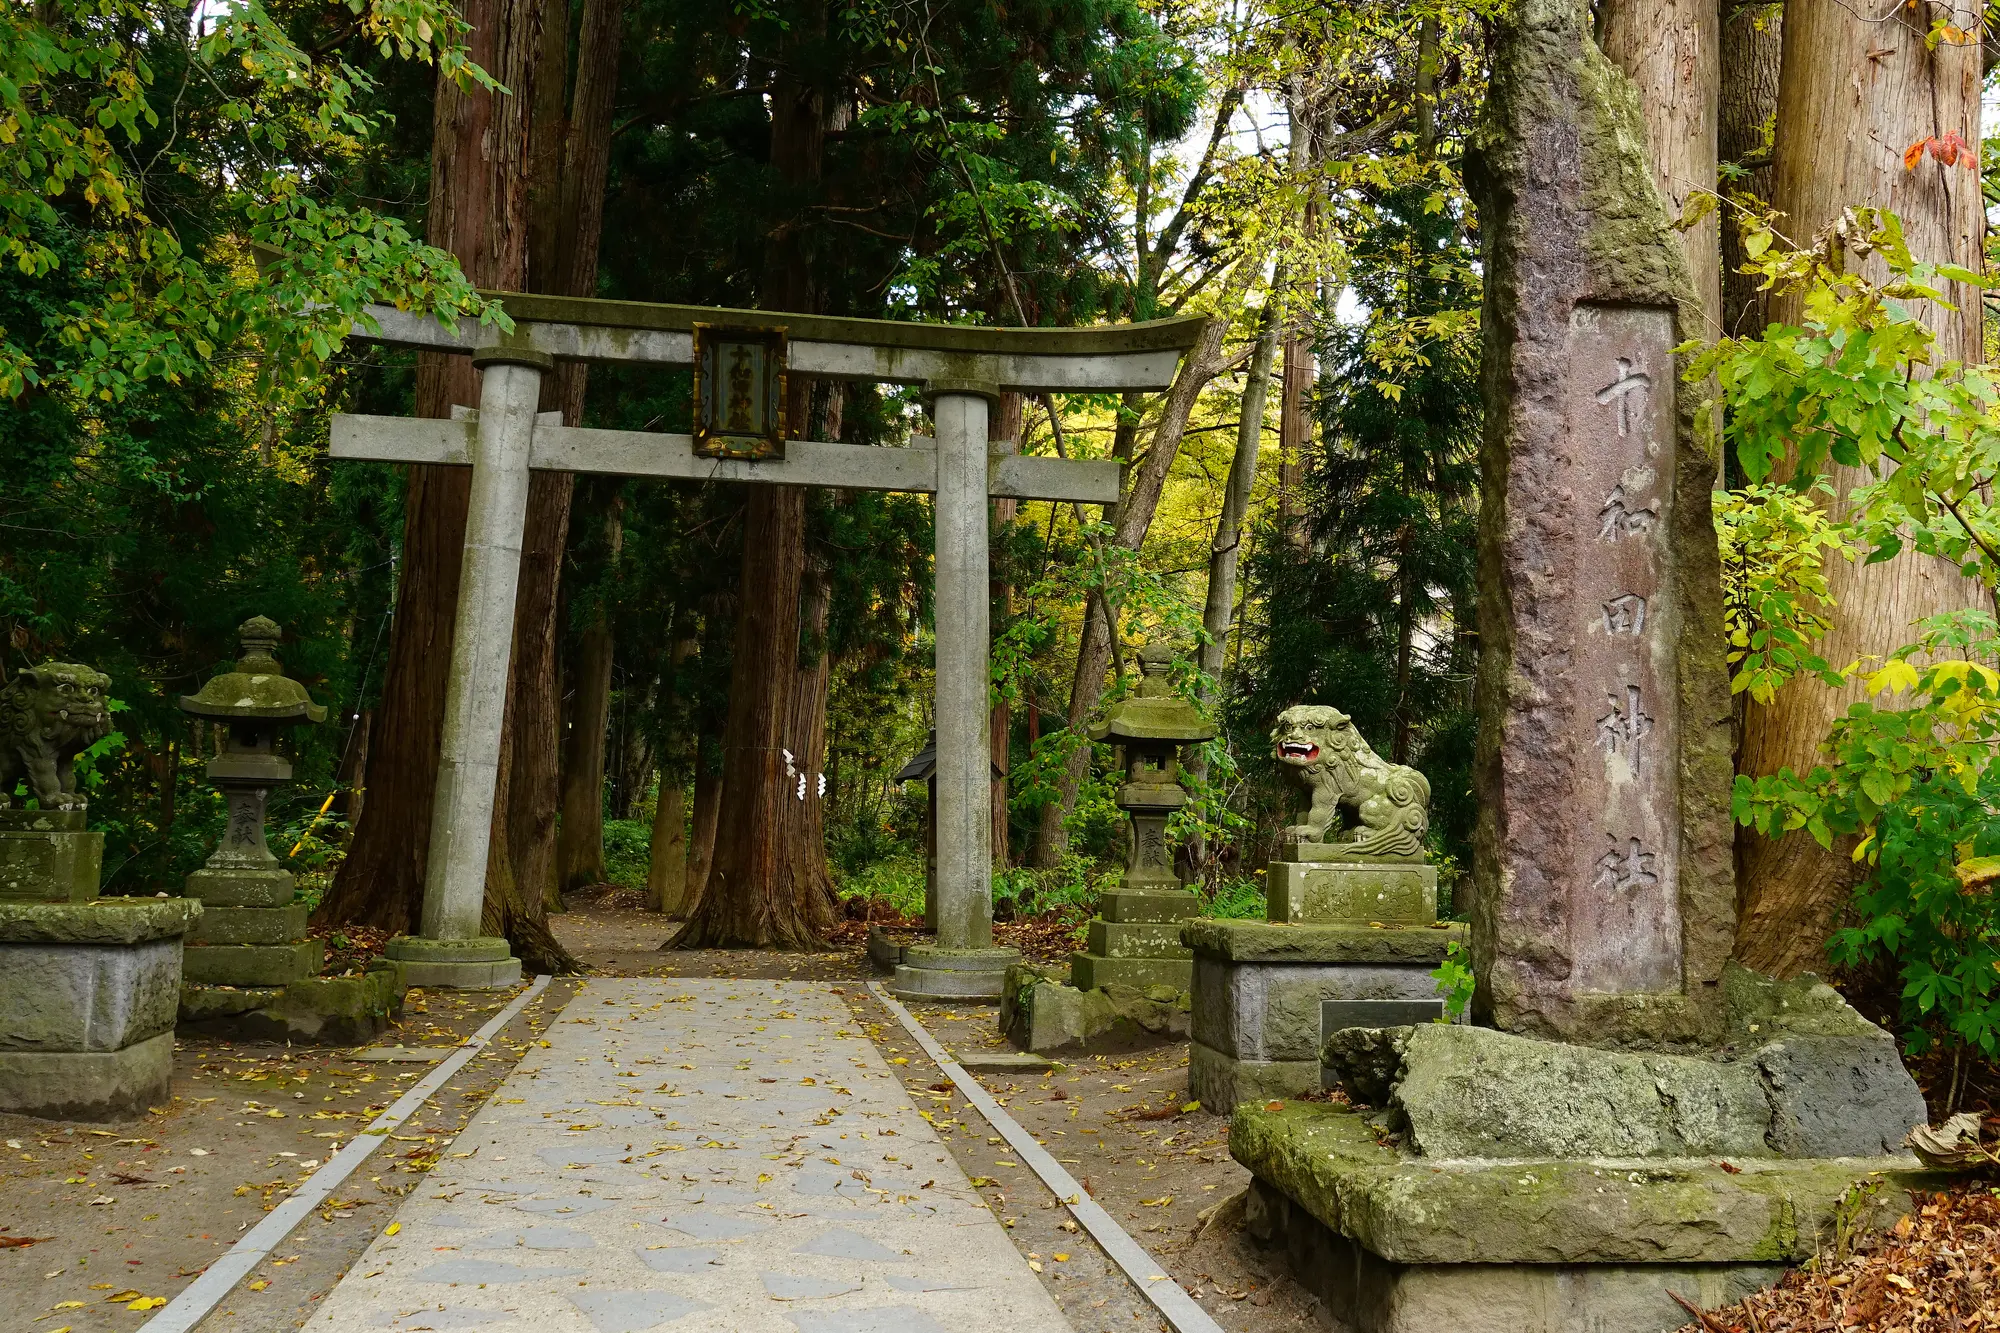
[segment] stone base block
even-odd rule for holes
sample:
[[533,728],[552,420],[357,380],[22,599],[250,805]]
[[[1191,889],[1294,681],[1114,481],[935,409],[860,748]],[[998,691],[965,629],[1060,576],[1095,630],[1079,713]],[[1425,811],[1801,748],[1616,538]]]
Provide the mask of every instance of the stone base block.
[[389,941],[382,956],[394,964],[398,986],[403,988],[430,987],[457,989],[502,989],[518,983],[523,973],[519,960],[512,957],[508,942],[499,936],[454,940],[404,936]]
[[186,881],[186,894],[214,907],[280,908],[292,903],[295,895],[295,881],[291,873],[279,870],[201,869],[190,874]]
[[382,967],[357,976],[307,978],[282,988],[232,988],[189,986],[182,989],[178,1023],[181,1031],[245,1039],[341,1045],[369,1042],[386,1030],[401,1011],[403,996],[394,967]]
[[168,1105],[171,1095],[174,1038],[172,1032],[163,1033],[115,1051],[0,1051],[0,1111],[50,1119],[92,1121],[122,1121],[142,1116],[149,1107]]
[[1281,1194],[1253,1178],[1245,1209],[1245,1227],[1262,1244],[1283,1250],[1295,1278],[1353,1333],[1432,1333],[1443,1328],[1459,1333],[1670,1333],[1684,1326],[1689,1318],[1668,1292],[1676,1292],[1703,1309],[1721,1308],[1776,1282],[1786,1270],[1782,1264],[1414,1265],[1387,1262],[1295,1207]]
[[1681,1327],[1687,1316],[1662,1290],[1671,1286],[1710,1307],[1733,1299],[1831,1244],[1837,1227],[1852,1233],[1889,1223],[1910,1209],[1914,1193],[1942,1188],[1950,1177],[1902,1156],[1782,1160],[1747,1158],[1436,1159],[1412,1154],[1383,1142],[1376,1119],[1333,1104],[1295,1103],[1240,1106],[1231,1119],[1230,1150],[1255,1177],[1245,1227],[1293,1255],[1299,1276],[1356,1333],[1425,1333],[1441,1327],[1491,1333],[1658,1333]]
[[1142,991],[1153,987],[1166,987],[1178,992],[1187,992],[1191,989],[1193,964],[1188,957],[1107,957],[1094,952],[1079,952],[1071,956],[1071,984],[1082,991],[1114,986],[1122,986]]
[[115,1053],[172,1029],[174,1001],[181,983],[181,935],[201,907],[187,899],[106,899],[81,905],[0,902],[0,1048],[32,1053]]
[[191,945],[286,944],[301,940],[306,934],[308,913],[304,903],[294,903],[281,907],[228,907],[208,906],[200,918],[189,930],[186,942]]
[[1160,922],[1122,922],[1098,918],[1089,923],[1087,952],[1106,958],[1158,958],[1185,959],[1191,956],[1180,940],[1181,924],[1179,920]]
[[903,961],[906,950],[913,945],[931,944],[933,937],[930,932],[916,929],[895,929],[871,925],[867,936],[866,951],[872,965],[883,974],[892,974]]
[[1437,875],[1434,866],[1407,863],[1334,864],[1276,861],[1268,865],[1266,881],[1268,919],[1274,922],[1378,922],[1401,924],[1427,924],[1436,920]]
[[1060,984],[1041,969],[1026,964],[1008,968],[1001,1004],[1000,1029],[1016,1046],[1036,1054],[1119,1053],[1186,1038],[1190,1029],[1187,995],[1162,986],[1139,991],[1119,984],[1086,991]]
[[1317,1060],[1299,1061],[1244,1060],[1225,1054],[1194,1040],[1189,1049],[1189,1095],[1211,1113],[1228,1115],[1241,1103],[1296,1097],[1320,1089],[1322,1071]]
[[[1112,890],[1101,894],[1098,916],[1106,922],[1180,922],[1200,915],[1201,901],[1195,894],[1184,890],[1171,892]],[[1178,948],[1179,942],[1177,934],[1172,943]]]
[[184,980],[191,984],[261,987],[285,986],[317,974],[324,964],[324,944],[318,940],[307,939],[277,944],[225,944],[191,945],[184,950],[183,967]]
[[1001,1000],[1007,969],[1021,961],[1017,950],[1002,948],[956,950],[927,945],[908,947],[888,989],[899,998],[924,1001],[945,1000],[996,1002]]
[[41,902],[83,902],[97,897],[101,871],[104,836],[84,828],[84,811],[76,810],[35,811],[0,809],[0,899]]

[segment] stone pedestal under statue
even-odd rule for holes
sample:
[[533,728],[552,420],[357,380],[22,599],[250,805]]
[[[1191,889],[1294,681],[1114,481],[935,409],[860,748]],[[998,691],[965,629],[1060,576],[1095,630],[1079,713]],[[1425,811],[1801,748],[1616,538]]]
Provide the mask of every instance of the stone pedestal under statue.
[[[174,1012],[181,974],[181,937],[201,912],[201,904],[180,898],[97,898],[104,836],[86,829],[86,799],[76,790],[76,756],[110,733],[106,676],[83,665],[50,662],[20,672],[0,690],[0,725],[10,729],[0,745],[0,1017],[0,1111],[52,1119],[114,1121],[137,1117],[171,1099]],[[24,778],[39,808],[15,807],[11,792]]]
[[224,728],[223,752],[207,764],[207,775],[224,795],[227,811],[223,840],[202,868],[187,876],[187,891],[206,908],[187,937],[179,1023],[192,1029],[250,1038],[347,1043],[363,1042],[380,1032],[400,1005],[402,991],[390,969],[378,969],[359,976],[323,977],[325,946],[307,933],[307,907],[296,900],[294,876],[280,866],[266,839],[266,809],[271,790],[291,780],[291,763],[275,751],[279,731],[326,715],[299,683],[285,676],[275,654],[281,627],[260,615],[239,627],[243,657],[180,704],[184,711]]

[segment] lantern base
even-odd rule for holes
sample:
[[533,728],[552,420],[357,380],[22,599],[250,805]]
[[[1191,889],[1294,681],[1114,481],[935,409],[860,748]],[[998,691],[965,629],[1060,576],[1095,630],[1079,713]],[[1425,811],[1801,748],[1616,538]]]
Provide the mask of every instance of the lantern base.
[[397,969],[399,986],[456,989],[502,989],[518,983],[523,975],[520,961],[512,956],[508,941],[500,936],[453,940],[404,936],[391,940],[383,949],[383,957],[392,961]]
[[1020,962],[1020,951],[1009,948],[955,949],[921,945],[907,947],[889,988],[900,999],[999,1002],[1003,993],[1007,968]]

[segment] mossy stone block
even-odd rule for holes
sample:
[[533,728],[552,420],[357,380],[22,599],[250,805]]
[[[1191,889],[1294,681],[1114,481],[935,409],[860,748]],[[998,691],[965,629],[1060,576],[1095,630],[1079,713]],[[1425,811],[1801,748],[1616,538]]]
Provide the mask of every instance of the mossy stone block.
[[1178,921],[1156,922],[1122,922],[1097,919],[1089,923],[1087,952],[1107,958],[1188,958],[1192,955],[1181,943]]
[[296,902],[283,907],[209,907],[188,933],[187,942],[191,945],[256,944],[284,944],[302,939],[306,934],[308,913],[304,904]]
[[171,1032],[164,1032],[119,1050],[70,1052],[0,1051],[0,1111],[49,1119],[89,1121],[122,1121],[140,1117],[150,1108],[168,1106],[171,1096],[174,1040]]
[[295,892],[295,882],[291,873],[278,870],[200,869],[190,874],[186,881],[186,893],[212,907],[237,907],[278,908],[292,903]]
[[283,986],[317,974],[324,964],[324,946],[320,940],[309,939],[277,944],[218,944],[190,946],[184,950],[184,976],[187,983],[264,987]]
[[1142,991],[1152,987],[1166,987],[1178,992],[1189,990],[1192,979],[1192,962],[1186,958],[1108,957],[1079,951],[1071,956],[1071,984],[1082,991],[1112,986],[1123,986]]
[[172,1028],[180,984],[182,950],[178,939],[167,937],[128,943],[0,943],[0,1012],[7,1020],[0,1028],[0,1049],[52,1052],[110,1052],[134,1045]]
[[1099,917],[1106,922],[1180,922],[1200,915],[1201,901],[1197,896],[1184,890],[1170,892],[1110,890],[1100,896]]
[[1371,922],[1426,924],[1436,920],[1437,875],[1432,866],[1408,863],[1351,865],[1273,862],[1267,868],[1267,917],[1273,922]]
[[[85,902],[98,896],[105,836],[96,832],[24,827],[0,829],[0,899],[35,902]],[[79,814],[59,810],[55,815]]]

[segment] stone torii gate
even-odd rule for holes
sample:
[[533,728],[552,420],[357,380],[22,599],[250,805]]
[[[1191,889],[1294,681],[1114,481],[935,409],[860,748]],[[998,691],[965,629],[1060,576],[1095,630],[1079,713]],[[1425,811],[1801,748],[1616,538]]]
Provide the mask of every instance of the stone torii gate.
[[[331,455],[340,459],[470,465],[473,472],[420,931],[387,947],[410,985],[485,987],[510,984],[521,972],[504,939],[479,937],[530,469],[681,479],[925,492],[935,495],[935,543],[938,901],[936,945],[909,949],[895,988],[910,995],[993,998],[1014,952],[992,947],[988,497],[1112,503],[1120,497],[1118,464],[990,452],[989,411],[1000,392],[1157,390],[1167,387],[1205,323],[1200,317],[1088,329],[1002,329],[498,293],[513,332],[373,306],[353,337],[386,345],[468,355],[481,370],[480,408],[450,420],[341,415],[333,419]],[[790,372],[820,379],[921,384],[930,400],[936,438],[903,449],[787,439],[778,458],[698,457],[692,435],[566,427],[537,410],[543,377],[561,360],[683,368],[694,365],[697,326],[783,333]]]

